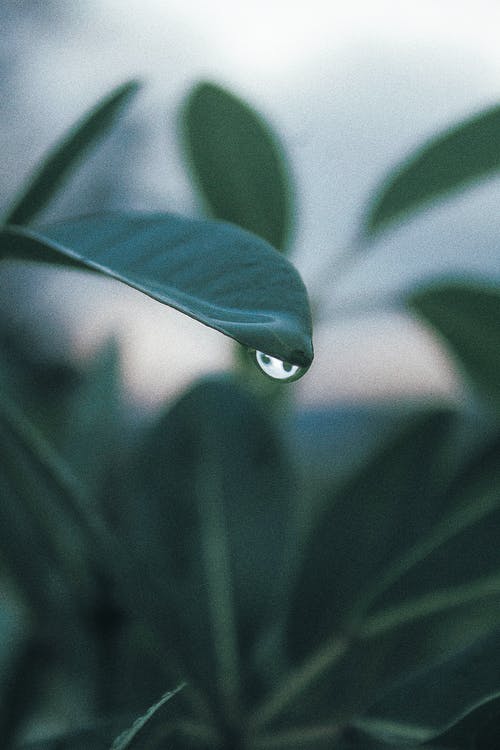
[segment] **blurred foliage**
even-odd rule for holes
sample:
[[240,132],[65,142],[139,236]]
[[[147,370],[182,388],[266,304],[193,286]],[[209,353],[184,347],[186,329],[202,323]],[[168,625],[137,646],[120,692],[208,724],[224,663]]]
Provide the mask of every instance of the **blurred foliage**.
[[[500,734],[500,380],[499,288],[478,280],[447,280],[410,291],[407,306],[440,335],[469,381],[477,401],[460,409],[437,405],[401,410],[367,456],[351,461],[348,474],[318,482],[293,460],[286,431],[291,405],[275,411],[242,373],[200,380],[148,424],[133,425],[121,398],[119,352],[111,342],[85,368],[41,362],[17,336],[0,336],[0,560],[0,734],[5,750],[159,750],[165,748],[378,750],[407,747],[491,750]],[[24,226],[48,203],[75,166],[107,131],[137,88],[133,82],[113,91],[57,145],[14,205],[0,233],[3,258],[37,260],[89,269],[125,282],[253,348],[306,369],[312,359],[311,322],[306,292],[294,267],[275,250],[289,248],[292,207],[286,158],[270,128],[251,107],[217,85],[202,82],[191,91],[182,109],[183,143],[195,181],[216,220],[196,221],[167,214],[105,214],[35,229]],[[441,134],[398,168],[369,202],[367,235],[498,166],[496,108]],[[474,430],[463,429],[480,403]]]

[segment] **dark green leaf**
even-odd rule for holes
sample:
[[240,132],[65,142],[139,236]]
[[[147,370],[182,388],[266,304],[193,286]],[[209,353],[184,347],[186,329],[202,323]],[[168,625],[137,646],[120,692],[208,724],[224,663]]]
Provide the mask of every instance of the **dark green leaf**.
[[396,220],[436,199],[441,197],[491,173],[500,166],[500,106],[496,105],[464,121],[433,138],[420,147],[390,173],[379,190],[372,199],[363,227],[364,234],[368,236],[376,234]]
[[213,216],[236,224],[260,236],[277,248],[284,249],[287,245],[293,213],[289,178],[283,153],[277,139],[263,119],[245,103],[224,89],[211,83],[199,83],[189,95],[183,110],[183,126],[186,150],[194,176]]
[[56,435],[57,445],[63,455],[94,498],[99,496],[106,478],[120,453],[123,425],[121,418],[119,358],[117,345],[112,340],[99,350],[80,377],[80,381],[65,402],[64,417]]
[[124,84],[115,89],[103,99],[87,114],[80,120],[75,125],[53,149],[39,166],[25,189],[12,206],[4,220],[5,223],[21,225],[29,223],[45,206],[52,198],[72,170],[82,159],[95,142],[109,130],[124,107],[138,91],[139,85],[135,80]]
[[288,630],[290,653],[299,662],[309,651],[334,634],[345,635],[359,617],[357,610],[372,582],[378,581],[391,560],[414,542],[420,533],[431,525],[439,511],[435,506],[436,474],[440,460],[440,450],[453,418],[448,412],[437,412],[413,417],[402,433],[398,432],[343,488],[334,495],[310,536],[293,597]]
[[[287,570],[285,558],[286,536],[293,490],[293,481],[286,456],[269,420],[252,397],[230,380],[204,380],[186,393],[158,423],[145,442],[137,464],[133,464],[125,479],[129,501],[121,516],[121,523],[143,563],[145,580],[152,582],[158,594],[151,603],[151,586],[145,587],[146,607],[157,602],[159,618],[166,608],[170,615],[164,625],[164,636],[170,648],[175,650],[187,666],[186,680],[196,681],[230,713],[242,692],[250,693],[259,687],[252,684],[253,676],[248,671],[244,684],[240,683],[241,670],[251,664],[253,647],[269,626],[282,616]],[[126,491],[119,490],[119,498],[127,497]],[[275,668],[272,662],[266,666],[268,672]]]
[[292,597],[287,626],[287,649],[293,667],[284,682],[262,705],[254,719],[259,726],[291,708],[294,720],[325,722],[343,716],[357,706],[366,691],[370,695],[374,670],[379,670],[378,656],[366,645],[358,650],[351,649],[351,639],[374,585],[378,583],[388,564],[432,524],[438,512],[433,500],[443,468],[441,448],[453,417],[448,412],[437,411],[412,416],[347,484],[335,490],[329,504],[313,528],[304,552],[302,563]]
[[488,404],[500,411],[500,291],[498,287],[456,282],[450,282],[425,288],[412,294],[408,301],[409,307],[430,324],[433,329],[441,336],[480,393],[489,400]]
[[318,720],[329,714],[358,711],[377,692],[420,665],[434,662],[441,654],[452,653],[497,624],[500,601],[500,557],[497,538],[500,509],[500,457],[498,439],[481,452],[452,482],[450,456],[441,444],[450,418],[438,413],[409,428],[357,476],[334,500],[333,507],[325,512],[311,538],[288,627],[290,654],[296,665],[282,689],[264,705],[261,715],[271,717],[291,705],[296,719],[298,711],[315,712]]
[[483,702],[500,694],[500,631],[496,631],[428,669],[424,669],[397,686],[368,709],[366,716],[355,723],[373,737],[382,739],[399,747],[405,742],[417,741],[422,742],[432,740]]
[[167,214],[136,214],[130,213],[87,217],[53,225],[38,232],[16,227],[7,227],[0,232],[3,257],[48,261],[95,270],[117,279],[231,337],[245,345],[296,365],[307,367],[312,362],[311,317],[306,290],[295,268],[263,240],[231,225],[213,221],[198,221]]

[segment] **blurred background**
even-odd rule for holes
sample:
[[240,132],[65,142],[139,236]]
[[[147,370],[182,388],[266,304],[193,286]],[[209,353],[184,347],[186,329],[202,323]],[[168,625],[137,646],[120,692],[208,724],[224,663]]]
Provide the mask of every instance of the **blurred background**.
[[[494,1],[363,2],[255,0],[251,3],[193,0],[82,0],[76,4],[60,0],[0,3],[1,55],[1,207],[4,211],[42,155],[97,99],[127,78],[140,78],[144,87],[129,112],[95,151],[44,217],[47,221],[103,209],[130,208],[199,214],[201,209],[185,167],[179,137],[179,108],[190,87],[202,78],[215,81],[245,99],[266,117],[282,140],[294,175],[297,207],[296,228],[292,259],[302,273],[319,314],[315,335],[316,359],[307,377],[291,387],[303,407],[394,401],[400,397],[461,399],[461,380],[441,345],[416,320],[388,309],[396,293],[433,276],[470,273],[482,278],[499,278],[500,178],[490,178],[388,232],[344,274],[337,273],[334,261],[353,241],[371,195],[388,171],[428,136],[498,101],[500,88],[499,5]],[[0,270],[0,301],[4,326],[28,332],[40,357],[64,357],[68,351],[84,361],[112,334],[121,344],[124,382],[133,405],[148,412],[202,373],[225,370],[231,362],[231,344],[224,337],[118,284],[76,272],[9,265]]]

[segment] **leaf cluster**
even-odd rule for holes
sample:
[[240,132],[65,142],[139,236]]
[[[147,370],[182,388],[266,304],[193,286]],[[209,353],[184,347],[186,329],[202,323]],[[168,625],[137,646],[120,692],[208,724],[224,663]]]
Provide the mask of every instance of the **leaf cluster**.
[[[316,498],[313,475],[301,483],[279,412],[239,374],[200,380],[148,425],[133,426],[122,402],[117,348],[110,342],[85,369],[41,365],[16,338],[0,339],[0,551],[3,593],[0,608],[0,733],[3,747],[27,750],[159,750],[163,748],[388,750],[392,747],[490,750],[497,746],[500,724],[500,290],[494,284],[461,279],[440,281],[407,293],[406,308],[433,328],[456,359],[481,406],[480,413],[437,406],[404,410],[372,451],[340,481],[331,480]],[[190,92],[182,109],[183,143],[190,168],[210,219],[128,212],[82,217],[47,226],[29,226],[92,145],[107,132],[139,88],[134,81],[118,88],[86,115],[48,156],[10,209],[0,230],[1,259],[39,261],[107,275],[222,332],[246,347],[306,369],[313,359],[311,315],[305,285],[285,253],[290,250],[294,209],[289,170],[278,138],[251,107],[215,84],[201,83]],[[359,254],[388,226],[499,167],[497,107],[459,124],[423,146],[388,177],[368,206]],[[56,712],[60,731],[39,731],[51,710]],[[343,447],[331,439],[331,456]]]

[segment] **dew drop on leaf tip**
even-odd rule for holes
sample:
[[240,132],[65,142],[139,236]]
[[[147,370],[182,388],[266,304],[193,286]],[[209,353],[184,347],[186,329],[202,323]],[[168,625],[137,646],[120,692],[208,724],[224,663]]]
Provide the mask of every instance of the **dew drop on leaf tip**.
[[304,375],[308,368],[296,365],[286,362],[260,351],[256,351],[255,356],[257,364],[264,374],[274,380],[278,380],[284,382],[297,380]]

